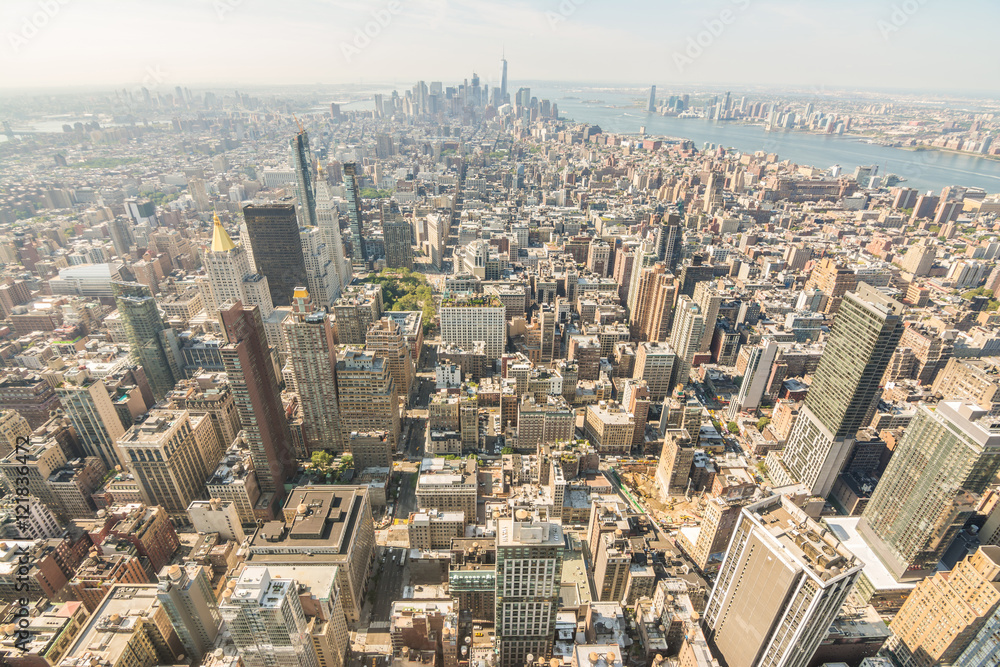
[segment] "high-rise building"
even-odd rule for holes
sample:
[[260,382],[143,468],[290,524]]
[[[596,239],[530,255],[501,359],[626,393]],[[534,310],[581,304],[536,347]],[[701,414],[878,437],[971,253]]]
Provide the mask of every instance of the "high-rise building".
[[386,360],[398,394],[404,401],[408,401],[416,371],[414,365],[409,344],[401,327],[396,321],[389,317],[384,317],[370,326],[366,335],[366,350],[373,355]]
[[243,244],[235,244],[216,215],[214,219],[213,239],[210,251],[203,254],[202,259],[208,281],[208,287],[205,300],[206,311],[213,314],[226,304],[239,301],[249,306],[256,305],[260,307],[262,319],[267,319],[273,311],[273,307],[267,278],[255,272],[251,265],[249,254]]
[[603,602],[621,602],[624,596],[629,576],[633,556],[630,542],[627,535],[620,528],[613,533],[601,534],[597,553],[593,555],[595,562],[594,583],[599,600]]
[[312,159],[308,135],[303,128],[291,139],[292,160],[296,181],[296,195],[301,212],[301,218],[302,226],[311,227],[317,226],[316,212],[317,212],[315,192],[313,187],[312,166]]
[[972,643],[976,636],[1000,605],[1000,546],[985,545],[961,561],[949,572],[938,572],[934,576],[919,583],[910,594],[890,624],[891,633],[883,650],[901,667],[933,667],[939,665],[953,665],[967,667],[975,663],[956,660]]
[[291,362],[298,390],[307,447],[310,452],[324,450],[340,453],[346,451],[337,396],[336,357],[333,328],[329,317],[324,311],[313,311],[309,292],[301,288],[295,291],[292,315],[285,323]]
[[500,654],[499,667],[520,667],[524,665],[529,654],[539,659],[551,656],[556,616],[558,609],[563,556],[565,546],[562,527],[559,523],[537,521],[526,509],[516,510],[514,518],[499,519],[497,533],[496,590],[495,598],[496,610],[495,623]]
[[314,302],[318,307],[325,308],[332,306],[339,295],[341,290],[340,278],[336,267],[326,247],[323,232],[318,227],[300,228],[300,238],[307,278],[307,286]]
[[506,309],[497,296],[489,295],[470,295],[461,294],[448,296],[442,299],[440,310],[441,338],[443,343],[457,346],[468,351],[473,351],[475,342],[480,341],[485,342],[485,350],[488,361],[497,359],[503,354],[506,344]]
[[290,304],[295,287],[308,284],[308,279],[294,204],[269,204],[264,206],[248,205],[243,210],[253,254],[256,270],[267,278],[272,303],[276,306],[286,306]]
[[124,324],[130,347],[130,354],[134,360],[142,366],[154,395],[157,400],[162,399],[165,394],[172,389],[179,375],[175,360],[168,348],[168,338],[172,331],[167,329],[160,314],[157,304],[149,288],[141,284],[114,281],[111,286],[119,313]]
[[826,258],[819,262],[810,274],[809,278],[805,286],[806,291],[818,288],[826,297],[823,312],[832,316],[838,312],[843,298],[850,291],[858,288],[858,281],[855,272],[848,267],[840,265],[832,258]]
[[206,482],[223,454],[210,419],[205,415],[192,417],[185,411],[155,409],[150,411],[144,421],[132,426],[118,441],[118,447],[129,470],[133,474],[145,504],[163,506],[173,521],[186,524],[189,520],[186,511],[191,502],[206,497]]
[[705,317],[701,307],[686,295],[682,295],[678,302],[670,338],[671,345],[677,354],[677,361],[671,386],[678,384],[686,386],[689,382],[689,377],[695,356],[699,351],[706,324]]
[[402,268],[413,269],[412,229],[409,222],[404,219],[395,203],[383,205],[381,212],[386,264],[387,268]]
[[124,464],[115,445],[116,440],[124,434],[125,429],[116,411],[107,388],[102,380],[91,378],[89,372],[84,368],[65,373],[63,382],[57,389],[61,404],[67,417],[73,425],[79,442],[86,456],[98,456],[108,470]]
[[704,320],[704,330],[700,341],[698,353],[709,353],[715,331],[721,304],[723,300],[723,296],[715,287],[712,281],[705,281],[695,284],[693,301],[700,307]]
[[862,570],[862,565],[843,545],[784,496],[772,496],[743,508],[705,610],[703,626],[708,642],[729,667],[807,667]]
[[157,596],[184,648],[186,657],[193,660],[199,660],[213,649],[214,642],[218,636],[221,619],[211,583],[211,571],[207,566],[190,563],[183,566],[176,564],[165,567],[158,573]]
[[31,434],[32,430],[26,419],[14,410],[2,410],[0,413],[0,457],[4,457],[16,449],[19,438],[28,438]]
[[737,398],[731,402],[728,412],[728,417],[732,420],[741,412],[746,412],[754,414],[759,406],[771,374],[772,368],[778,349],[778,345],[773,338],[768,337],[763,340],[761,344],[750,349],[749,358]]
[[388,435],[393,447],[397,446],[400,432],[399,402],[395,384],[387,360],[362,351],[349,348],[340,355],[336,365],[337,390],[340,413],[340,421],[345,437],[353,432],[365,433],[383,431]]
[[329,183],[320,178],[317,184],[317,223],[323,238],[323,242],[339,276],[339,284],[342,289],[351,283],[352,269],[350,258],[346,254],[341,233],[338,209]]
[[504,56],[501,59],[500,89],[498,104],[502,104],[506,103],[508,95],[507,70],[507,62]]
[[662,342],[666,340],[670,332],[674,310],[674,303],[677,291],[677,285],[673,274],[669,273],[665,263],[658,262],[652,266],[642,269],[638,277],[637,294],[634,307],[629,313],[630,332],[633,338],[642,341]]
[[680,362],[678,355],[669,343],[646,342],[639,345],[637,350],[634,369],[632,377],[637,380],[645,380],[650,394],[650,401],[661,401],[669,395],[673,386],[674,379],[677,375],[675,368]]
[[287,472],[293,463],[291,456],[291,436],[285,415],[273,362],[268,348],[258,306],[247,307],[238,302],[220,312],[220,319],[227,342],[221,349],[224,367],[233,391],[241,422],[262,491],[276,493],[281,491]]
[[683,230],[681,216],[673,213],[664,217],[656,231],[656,254],[658,259],[666,264],[668,271],[675,273],[680,265],[683,255]]
[[656,111],[656,86],[652,85],[650,91],[649,98],[647,106],[647,112],[651,113]]
[[935,407],[920,404],[916,415],[907,428],[862,515],[858,528],[862,536],[897,579],[927,576],[935,570],[940,559],[956,535],[975,512],[980,499],[1000,467],[1000,416],[989,417],[986,411],[973,404],[955,401],[943,401]]
[[857,431],[864,426],[869,411],[882,394],[879,384],[902,333],[904,306],[863,282],[856,292],[848,292],[844,297],[803,407],[789,437],[788,444],[780,456],[773,452],[768,458],[768,469],[777,484],[802,482],[814,495],[827,496],[849,452]]
[[317,655],[307,630],[307,622],[298,594],[298,582],[292,579],[272,578],[266,566],[246,566],[233,586],[224,593],[219,612],[230,630],[245,667],[320,667]]
[[356,262],[367,264],[368,260],[367,250],[363,236],[363,224],[361,208],[361,197],[359,179],[360,175],[360,166],[356,163],[344,163],[343,168],[345,189],[346,189],[351,238],[352,259]]
[[554,304],[543,304],[539,306],[538,316],[540,332],[540,363],[546,364],[561,357],[562,353],[561,338],[557,336],[559,303],[559,299],[557,297]]

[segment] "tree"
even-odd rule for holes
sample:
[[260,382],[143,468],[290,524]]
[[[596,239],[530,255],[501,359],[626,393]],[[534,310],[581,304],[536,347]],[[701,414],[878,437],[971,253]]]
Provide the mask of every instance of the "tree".
[[737,422],[733,421],[729,421],[727,424],[727,428],[730,433],[736,433],[740,430]]
[[334,458],[329,452],[320,450],[322,451],[316,451],[312,453],[311,460],[313,467],[320,469],[327,469],[332,463]]
[[769,424],[771,420],[767,417],[763,417],[758,420],[756,425],[758,430],[761,431]]
[[501,449],[501,454],[504,455],[514,454],[514,450],[512,447],[506,446]]

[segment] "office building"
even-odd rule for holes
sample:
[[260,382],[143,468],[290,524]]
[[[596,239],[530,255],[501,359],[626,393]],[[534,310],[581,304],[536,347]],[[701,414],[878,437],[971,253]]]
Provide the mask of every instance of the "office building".
[[497,532],[496,593],[495,597],[496,611],[495,624],[498,642],[500,667],[521,667],[529,654],[538,659],[551,657],[559,601],[563,556],[565,546],[562,527],[559,523],[537,521],[526,509],[516,510],[514,517],[499,519]]
[[327,450],[338,454],[346,451],[337,394],[338,390],[336,372],[336,348],[331,320],[323,310],[314,311],[308,291],[300,287],[294,292],[292,314],[284,324],[289,347],[290,359],[298,391],[307,448],[309,452]]
[[235,303],[220,312],[220,319],[227,342],[221,349],[225,369],[233,392],[245,439],[249,446],[261,490],[268,493],[281,492],[287,472],[293,463],[291,455],[291,436],[285,416],[274,366],[267,345],[258,307]]
[[180,381],[166,397],[168,404],[163,406],[187,411],[192,415],[208,415],[221,447],[226,450],[232,445],[240,431],[241,427],[233,393],[225,374],[217,373],[203,372],[190,379]]
[[290,565],[307,570],[337,568],[340,594],[347,621],[354,623],[360,621],[375,552],[375,534],[368,488],[364,486],[300,486],[292,490],[282,511],[281,520],[265,522],[256,532],[249,545],[249,566]]
[[907,428],[862,515],[859,525],[859,532],[897,580],[930,575],[956,535],[975,513],[981,496],[987,489],[1000,466],[1000,416],[989,417],[986,411],[973,404],[956,401],[943,401],[934,407],[921,404],[914,419]]
[[86,368],[69,370],[63,376],[63,382],[57,389],[61,404],[67,417],[75,429],[80,446],[86,455],[99,457],[106,468],[111,469],[124,463],[115,445],[116,440],[124,434],[125,429],[113,404],[107,388],[103,381],[92,377]]
[[260,309],[262,319],[268,319],[274,311],[268,278],[253,269],[247,249],[242,243],[238,244],[234,243],[216,214],[214,220],[212,245],[209,252],[203,253],[202,260],[208,282],[208,289],[204,295],[206,311],[212,316],[226,304],[239,301],[248,306],[257,305]]
[[257,511],[258,501],[262,495],[249,446],[245,441],[242,433],[230,446],[206,483],[208,497],[233,505],[241,524],[245,527],[255,527],[258,519],[269,520],[273,517],[268,506]]
[[307,279],[306,286],[318,308],[329,308],[334,304],[341,291],[340,277],[323,238],[322,230],[314,227],[300,229],[300,238]]
[[383,236],[385,249],[386,268],[404,268],[412,270],[414,266],[413,261],[412,232],[411,225],[399,214],[398,209],[387,213],[383,206],[382,221]]
[[300,125],[300,130],[291,139],[292,162],[296,181],[296,196],[300,210],[301,226],[310,227],[317,227],[317,212],[316,195],[313,185],[312,162],[308,133]]
[[729,406],[727,414],[731,421],[742,412],[755,414],[763,398],[777,353],[779,347],[773,338],[765,338],[760,345],[750,348],[748,361],[744,371],[739,393]]
[[400,432],[399,399],[387,360],[359,350],[349,348],[340,354],[336,366],[337,388],[341,427],[346,435],[355,432],[373,432],[382,431],[387,434],[393,447],[397,445]]
[[192,527],[196,532],[209,533],[217,533],[221,539],[231,541],[241,545],[246,536],[242,526],[242,521],[234,503],[230,501],[224,501],[218,498],[213,498],[209,500],[195,500],[188,506],[187,511]]
[[701,307],[690,298],[683,295],[679,298],[670,338],[671,345],[677,354],[677,360],[671,385],[687,385],[695,356],[699,352],[706,325],[706,319]]
[[389,370],[399,396],[404,402],[408,402],[416,373],[409,343],[400,325],[393,318],[385,317],[370,325],[366,335],[366,351],[375,356],[385,359],[388,364]]
[[227,589],[223,596],[219,611],[231,633],[245,667],[320,667],[317,654],[307,631],[307,622],[298,593],[298,582],[293,579],[272,578],[266,566],[247,565]]
[[459,511],[463,513],[467,522],[472,523],[477,522],[478,480],[478,465],[474,458],[463,460],[447,460],[443,458],[425,458],[422,462],[415,493],[418,508],[422,510]]
[[674,369],[681,363],[673,347],[667,343],[646,342],[638,345],[632,377],[637,380],[645,380],[649,392],[651,401],[662,401],[670,394],[676,374]]
[[28,438],[31,434],[32,430],[26,419],[16,411],[12,410],[2,410],[0,413],[0,457],[5,456],[15,449],[19,439]]
[[375,284],[360,284],[346,287],[336,302],[333,309],[335,320],[337,342],[341,345],[365,345],[367,332],[371,325],[383,317],[384,311],[381,285]]
[[832,536],[784,496],[773,496],[743,509],[705,609],[703,627],[710,645],[729,667],[761,667],[766,666],[807,667],[860,573],[862,564]]
[[157,596],[157,585],[150,583],[121,583],[112,585],[92,613],[83,629],[74,638],[59,665],[64,667],[92,665],[120,667],[153,667],[166,664],[177,664],[185,650]]
[[220,627],[221,621],[215,596],[211,584],[211,571],[207,566],[191,563],[183,566],[176,564],[165,567],[158,573],[157,596],[184,648],[186,659],[199,660],[213,649]]
[[168,345],[168,337],[172,330],[168,330],[162,319],[156,302],[149,288],[139,283],[116,282],[112,282],[112,289],[117,307],[125,327],[130,348],[130,354],[134,361],[142,366],[156,400],[162,399],[166,393],[172,389],[180,374]]
[[363,222],[361,208],[361,199],[359,179],[361,170],[357,163],[343,163],[344,181],[347,197],[349,224],[351,236],[351,256],[355,263],[367,264],[368,256],[363,233]]
[[699,347],[698,352],[704,354],[710,351],[712,341],[716,328],[720,307],[723,300],[723,295],[710,280],[695,284],[693,301],[700,307],[704,322],[704,328]]
[[442,512],[435,510],[427,510],[409,514],[407,526],[410,548],[425,550],[445,550],[450,549],[453,538],[460,538],[464,536],[466,522],[464,514],[458,511],[448,512]]
[[244,207],[243,212],[253,253],[254,263],[258,272],[267,278],[272,303],[276,306],[289,306],[296,286],[309,285],[294,204],[271,204],[262,206],[250,205]]
[[632,563],[633,555],[629,540],[625,532],[619,529],[612,533],[603,533],[600,539],[597,553],[592,556],[595,560],[594,583],[598,598],[601,602],[621,602],[624,598]]
[[956,660],[972,644],[976,636],[1000,606],[1000,547],[987,544],[962,560],[949,572],[940,572],[918,584],[890,623],[891,634],[883,650],[901,667],[933,667],[939,665],[953,665],[967,667],[975,663]]
[[442,300],[440,309],[441,339],[443,343],[457,346],[465,350],[473,350],[476,342],[484,342],[487,360],[497,360],[504,352],[506,344],[506,309],[496,296],[459,294],[445,296]]
[[162,506],[174,521],[183,524],[188,522],[187,509],[193,500],[205,498],[206,492],[205,484],[223,453],[209,418],[205,415],[193,417],[186,411],[156,409],[149,412],[145,420],[131,427],[118,441],[118,447],[129,470],[134,475],[145,504]]
[[802,483],[815,495],[827,497],[849,453],[857,431],[864,426],[870,410],[882,394],[879,384],[903,330],[902,318],[904,307],[863,282],[856,292],[848,292],[844,297],[803,407],[789,437],[788,444],[780,456],[772,452],[768,457],[769,472],[777,484]]
[[673,274],[668,271],[665,263],[659,262],[641,271],[638,278],[637,295],[634,308],[628,312],[631,336],[637,340],[660,342],[667,340],[671,327],[677,290],[677,285]]

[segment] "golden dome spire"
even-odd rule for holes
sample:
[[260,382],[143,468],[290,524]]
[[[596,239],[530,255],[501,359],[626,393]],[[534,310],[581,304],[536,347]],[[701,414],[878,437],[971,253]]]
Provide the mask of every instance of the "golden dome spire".
[[212,252],[228,252],[236,247],[234,243],[222,225],[222,224],[216,212],[214,215],[214,226],[212,246]]

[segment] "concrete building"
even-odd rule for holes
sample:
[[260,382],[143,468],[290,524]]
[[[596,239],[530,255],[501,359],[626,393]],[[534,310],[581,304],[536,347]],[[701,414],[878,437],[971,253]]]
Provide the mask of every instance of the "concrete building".
[[961,665],[965,667],[975,663],[956,660],[973,644],[974,639],[1000,605],[1000,547],[990,545],[982,547],[958,563],[952,572],[940,572],[918,584],[890,623],[892,634],[887,641],[884,649],[900,667],[931,667],[937,665]]
[[768,471],[777,484],[802,483],[815,495],[827,496],[850,450],[856,433],[865,423],[870,411],[881,395],[880,381],[902,333],[903,306],[862,282],[857,292],[846,293],[801,412],[789,437],[788,444],[780,456],[773,451],[768,457]]
[[415,494],[418,508],[423,510],[458,511],[463,513],[468,523],[477,522],[478,479],[478,465],[474,458],[452,461],[439,458],[426,458],[422,461]]
[[[851,553],[793,503],[783,496],[773,496],[744,507],[705,610],[703,625],[708,642],[729,667],[754,667],[768,665],[807,666],[857,578],[862,566]],[[767,581],[769,586],[759,586],[758,581]]]
[[678,301],[677,307],[670,338],[671,345],[677,354],[677,362],[675,366],[671,386],[678,384],[686,386],[689,382],[689,377],[695,356],[699,353],[707,324],[706,319],[701,307],[692,299],[682,295]]
[[518,510],[513,518],[501,519],[498,524],[496,580],[496,613],[495,624],[498,642],[500,667],[521,667],[529,654],[538,658],[549,658],[551,654],[560,589],[563,555],[565,547],[562,526],[557,523],[535,521],[527,510]]
[[233,586],[228,587],[218,611],[225,621],[246,667],[319,667],[318,658],[306,628],[307,622],[298,593],[298,583],[293,579],[272,578],[266,566],[246,566]]
[[164,568],[158,573],[157,596],[184,648],[186,657],[198,661],[213,649],[220,629],[221,621],[215,596],[211,584],[212,573],[207,566],[189,563],[184,566],[175,564]]
[[585,436],[597,449],[602,454],[626,454],[631,452],[636,426],[633,415],[627,412],[617,403],[603,401],[595,405],[587,406],[585,422]]
[[63,375],[64,381],[57,389],[61,404],[67,417],[72,423],[81,446],[86,455],[99,457],[108,470],[124,463],[114,443],[124,434],[125,428],[116,411],[106,386],[100,379],[93,378],[85,368],[68,371]]
[[506,344],[506,309],[496,296],[459,294],[442,299],[440,309],[441,339],[443,343],[457,346],[470,351],[478,340],[484,342],[487,359],[496,360],[503,354]]
[[250,566],[289,565],[308,569],[337,567],[341,600],[347,622],[359,622],[374,558],[375,536],[370,502],[367,486],[332,486],[300,486],[292,490],[282,511],[282,520],[266,522],[258,528],[249,545],[249,562]]
[[438,550],[450,548],[452,539],[464,536],[466,521],[463,512],[442,512],[435,510],[427,510],[410,514],[407,525],[410,548],[425,550]]
[[389,367],[389,372],[393,379],[397,393],[404,402],[408,403],[416,371],[409,344],[400,325],[393,318],[385,317],[372,324],[369,328],[366,337],[366,351],[375,356],[385,359]]
[[218,533],[220,538],[242,544],[246,537],[242,523],[235,504],[229,501],[223,501],[217,498],[213,498],[209,500],[195,500],[188,506],[187,511],[191,524],[195,531],[207,533]]
[[664,400],[670,393],[673,386],[674,378],[678,376],[676,369],[681,362],[673,347],[667,343],[659,343],[647,342],[639,345],[636,354],[635,365],[632,377],[638,380],[645,380],[650,394],[650,400],[656,402]]
[[161,505],[175,522],[188,523],[187,509],[193,500],[204,498],[206,494],[205,484],[216,462],[221,459],[222,452],[208,416],[191,417],[187,411],[152,410],[144,421],[131,427],[118,441],[118,447],[130,471],[134,475],[146,505]]
[[394,449],[398,443],[400,432],[400,413],[397,389],[390,371],[390,365],[388,361],[369,352],[348,348],[338,355],[336,366],[337,388],[341,427],[347,435],[352,432],[386,432]]

